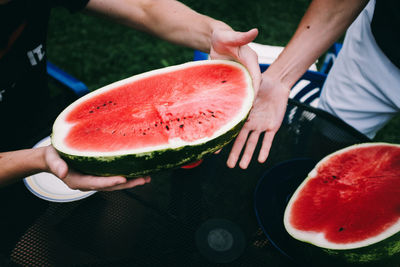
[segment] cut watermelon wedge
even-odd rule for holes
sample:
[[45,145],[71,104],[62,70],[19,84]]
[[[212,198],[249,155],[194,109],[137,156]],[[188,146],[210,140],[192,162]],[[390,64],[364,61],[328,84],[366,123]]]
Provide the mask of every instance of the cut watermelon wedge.
[[287,206],[284,217],[284,224],[287,231],[294,238],[320,248],[328,254],[343,258],[346,262],[357,263],[375,262],[384,259],[394,258],[400,264],[400,145],[381,143],[366,143],[349,147],[331,154],[320,161],[294,193]]
[[250,75],[242,65],[231,61],[221,60],[208,60],[187,63],[148,72],[111,84],[82,97],[65,109],[56,120],[53,127],[52,144],[61,155],[73,168],[86,173],[105,176],[110,175],[123,175],[129,177],[135,177],[148,174],[159,170],[172,168],[200,160],[207,154],[213,153],[231,141],[237,134],[244,123],[253,103],[254,92]]

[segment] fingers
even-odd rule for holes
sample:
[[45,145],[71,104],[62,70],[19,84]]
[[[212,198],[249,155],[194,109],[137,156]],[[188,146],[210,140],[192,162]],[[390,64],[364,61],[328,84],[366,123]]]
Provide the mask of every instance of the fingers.
[[218,154],[223,150],[221,149],[220,149],[216,151],[215,150],[214,154]]
[[121,185],[127,182],[126,178],[121,176],[105,177],[100,177],[88,175],[83,175],[70,171],[67,177],[61,180],[71,189],[75,189],[83,191],[89,191],[94,190],[99,191],[105,188],[110,188],[119,185]]
[[232,35],[232,31],[225,31],[223,35],[220,36],[224,39],[222,39],[226,45],[235,46],[242,46],[247,44],[252,41],[257,37],[258,33],[258,29],[252,29],[246,32],[235,32]]
[[127,179],[121,176],[101,177],[97,176],[85,175],[80,174],[73,171],[70,171],[69,175],[62,181],[65,183],[72,189],[77,189],[83,191],[93,191],[91,190],[100,191],[109,191],[125,189],[130,188],[148,183],[151,181],[151,177],[143,177],[132,179]]
[[142,185],[146,184],[151,182],[151,177],[149,176],[145,177],[142,177],[129,180],[126,183],[106,188],[103,188],[102,191],[113,191],[118,190],[127,189]]
[[258,160],[259,163],[264,163],[268,157],[269,153],[272,143],[275,133],[273,132],[266,132],[264,136],[261,148],[259,153]]
[[233,146],[229,155],[227,162],[227,166],[230,168],[234,168],[239,158],[241,152],[246,142],[249,131],[245,128],[247,127],[243,127],[239,134],[236,138]]
[[57,152],[52,146],[47,146],[45,154],[45,160],[49,170],[52,173],[64,182],[69,188],[84,191],[108,191],[125,189],[130,188],[148,183],[151,181],[151,177],[143,177],[129,180],[124,177],[120,176],[102,177],[82,174],[69,169],[65,161],[61,158]]
[[62,179],[63,179],[67,176],[68,172],[68,167],[65,161],[61,159],[59,155],[55,149],[50,145],[51,146],[46,147],[45,160],[50,172]]
[[[245,169],[249,166],[259,139],[261,132],[259,131],[252,131],[243,128],[236,139],[229,155],[227,162],[227,166],[230,168],[234,168],[238,160],[243,147],[245,147],[243,154],[239,163],[239,168]],[[275,133],[271,131],[266,131],[263,140],[262,145],[258,157],[258,163],[264,163],[268,157],[269,153]]]
[[247,168],[252,158],[255,148],[257,144],[260,133],[261,132],[256,131],[252,131],[247,141],[246,147],[241,159],[239,165],[240,168],[245,169]]
[[258,61],[258,57],[256,53],[248,46],[244,46],[240,48],[239,57],[240,62],[247,68],[251,76],[253,81],[254,95],[256,96],[260,87],[262,78]]
[[233,43],[236,45],[240,46],[245,45],[251,42],[256,38],[258,34],[258,30],[256,29],[252,29],[246,32],[242,32],[236,36],[236,42],[234,41]]

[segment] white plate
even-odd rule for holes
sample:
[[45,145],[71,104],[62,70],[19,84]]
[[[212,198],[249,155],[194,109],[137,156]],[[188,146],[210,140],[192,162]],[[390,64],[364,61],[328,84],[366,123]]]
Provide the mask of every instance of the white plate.
[[[97,192],[95,191],[88,191],[72,190],[64,183],[58,178],[54,175],[46,172],[42,172],[28,177],[24,179],[24,184],[33,194],[42,199],[53,202],[70,202],[82,199],[87,197]],[[34,147],[46,146],[51,144],[50,137],[46,137],[36,144]]]

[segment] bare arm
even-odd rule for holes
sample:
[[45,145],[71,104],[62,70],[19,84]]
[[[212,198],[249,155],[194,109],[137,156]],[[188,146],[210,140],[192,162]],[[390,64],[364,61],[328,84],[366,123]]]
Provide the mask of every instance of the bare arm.
[[206,52],[210,52],[211,35],[215,28],[232,30],[229,26],[222,22],[196,12],[178,1],[172,0],[127,0],[123,1],[117,0],[91,0],[88,4],[87,9],[91,11],[113,19],[121,23],[136,29],[147,32],[174,43],[191,47]]
[[262,75],[262,82],[254,105],[248,120],[239,134],[230,153],[227,163],[229,167],[234,167],[239,159],[240,152],[245,145],[244,152],[239,164],[241,168],[247,168],[253,155],[258,140],[261,133],[265,132],[258,159],[261,164],[266,161],[274,137],[282,122],[285,111],[290,89],[316,59],[334,43],[345,31],[367,4],[368,0],[313,0],[299,24],[295,33],[288,44],[280,55]]
[[294,84],[315,61],[339,38],[356,18],[369,1],[367,0],[313,0],[302,19],[293,37],[278,58],[264,74],[264,76],[284,84],[290,89]]
[[9,152],[0,153],[0,165],[2,170],[0,173],[0,185],[4,185],[9,184],[20,179],[28,176],[45,170],[46,166],[44,162],[44,148],[39,148],[35,149],[28,149]]
[[176,0],[90,0],[87,7],[87,11],[97,14],[113,19],[113,20],[138,30],[144,31],[173,43],[185,46],[205,52],[210,54],[212,58],[235,60],[243,64],[249,70],[253,80],[254,89],[257,93],[261,79],[261,74],[259,69],[257,56],[255,52],[246,45],[255,39],[258,34],[257,29],[253,29],[246,32],[239,32],[235,31],[229,26],[223,22],[198,13]]

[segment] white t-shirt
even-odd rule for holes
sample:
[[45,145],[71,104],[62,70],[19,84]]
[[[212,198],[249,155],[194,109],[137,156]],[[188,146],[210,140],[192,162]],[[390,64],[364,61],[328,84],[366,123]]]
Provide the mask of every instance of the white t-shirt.
[[375,0],[371,0],[348,29],[342,48],[330,71],[321,94],[321,98],[319,102],[319,108],[327,111],[340,118],[344,121],[369,137],[373,138],[378,130],[382,128],[400,109],[400,69],[395,66],[384,54],[375,42],[370,26],[373,15],[375,4]]

